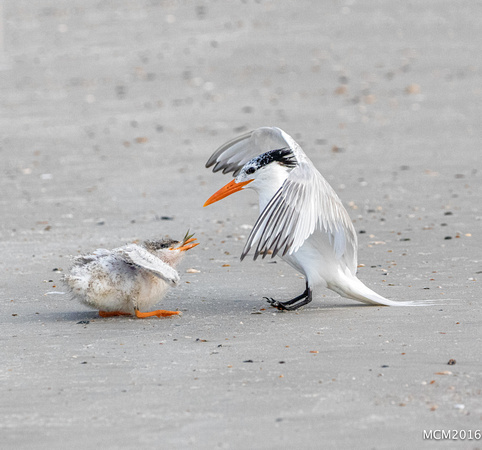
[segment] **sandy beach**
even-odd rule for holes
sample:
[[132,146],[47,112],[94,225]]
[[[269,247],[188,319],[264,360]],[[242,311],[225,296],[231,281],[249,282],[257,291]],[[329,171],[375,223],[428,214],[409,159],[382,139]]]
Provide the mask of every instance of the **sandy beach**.
[[[482,104],[481,3],[465,1],[389,2],[160,1],[40,0],[35,2],[3,1],[0,8],[0,214],[0,323],[2,346],[0,372],[0,436],[3,449],[128,449],[323,449],[482,448],[482,371],[481,348],[482,213],[481,122]],[[294,137],[340,197],[353,220],[359,239],[359,278],[377,293],[394,300],[438,300],[428,307],[368,307],[321,288],[315,290],[313,302],[295,313],[270,308],[263,296],[286,300],[304,291],[304,279],[280,259],[238,260],[258,212],[257,195],[247,190],[203,209],[204,201],[232,178],[203,167],[214,150],[228,139],[261,126],[278,126]],[[183,312],[182,316],[163,319],[104,318],[70,298],[60,278],[71,268],[71,256],[151,238],[182,238],[189,228],[201,244],[188,252],[179,269],[181,281],[158,306]]]

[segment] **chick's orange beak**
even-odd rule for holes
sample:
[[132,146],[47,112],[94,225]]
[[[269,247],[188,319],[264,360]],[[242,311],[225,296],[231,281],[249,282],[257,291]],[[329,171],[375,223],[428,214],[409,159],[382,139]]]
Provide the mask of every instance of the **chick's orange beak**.
[[198,239],[192,237],[188,239],[183,241],[180,247],[170,247],[169,250],[187,251],[188,250],[195,247],[196,246],[200,244],[198,243],[194,243],[192,242]]
[[252,179],[238,183],[237,184],[234,179],[232,181],[220,189],[215,193],[205,202],[204,207],[216,202],[242,189],[249,183],[254,180]]

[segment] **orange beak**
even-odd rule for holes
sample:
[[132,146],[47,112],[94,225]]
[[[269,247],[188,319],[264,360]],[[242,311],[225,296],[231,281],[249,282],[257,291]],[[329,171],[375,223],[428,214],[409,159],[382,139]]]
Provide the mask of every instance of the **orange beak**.
[[186,245],[186,244],[176,250],[182,251],[186,251],[190,249],[195,247],[196,246],[200,244],[198,243],[192,243],[188,245]]
[[172,247],[168,249],[170,250],[173,250],[186,251],[200,244],[198,243],[191,243],[197,239],[195,238],[191,238],[189,239],[188,239],[184,242],[183,243],[181,247],[176,248]]
[[236,192],[241,190],[249,183],[254,180],[253,179],[238,183],[237,184],[234,179],[232,181],[220,189],[215,193],[205,202],[204,207],[216,202]]

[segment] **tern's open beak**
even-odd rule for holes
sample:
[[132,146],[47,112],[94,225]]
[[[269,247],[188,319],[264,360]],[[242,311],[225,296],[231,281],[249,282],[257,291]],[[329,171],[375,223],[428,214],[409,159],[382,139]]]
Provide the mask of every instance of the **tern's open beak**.
[[200,244],[198,243],[193,243],[193,242],[198,239],[192,237],[193,235],[194,234],[189,234],[189,230],[188,230],[182,242],[179,247],[170,247],[169,250],[173,250],[186,251],[198,245]]
[[182,251],[186,251],[198,245],[200,244],[198,243],[191,243],[187,245],[187,242],[191,242],[197,239],[193,238],[191,238],[193,239],[188,241],[181,247],[177,248],[177,250]]
[[191,243],[197,239],[195,238],[191,238],[189,239],[188,239],[181,244],[181,246],[176,248],[174,247],[169,248],[169,250],[173,250],[186,251],[200,244],[198,243]]
[[242,189],[249,183],[254,180],[252,179],[238,183],[237,184],[234,179],[232,181],[220,189],[215,193],[205,202],[204,207],[216,202]]

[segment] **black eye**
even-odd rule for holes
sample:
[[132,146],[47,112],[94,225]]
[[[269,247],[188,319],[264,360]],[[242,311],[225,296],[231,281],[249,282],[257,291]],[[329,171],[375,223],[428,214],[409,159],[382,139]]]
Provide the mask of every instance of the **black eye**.
[[255,168],[253,167],[251,167],[246,170],[246,174],[253,174],[255,172]]

